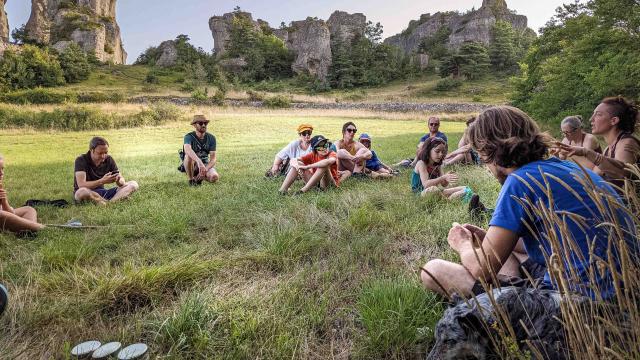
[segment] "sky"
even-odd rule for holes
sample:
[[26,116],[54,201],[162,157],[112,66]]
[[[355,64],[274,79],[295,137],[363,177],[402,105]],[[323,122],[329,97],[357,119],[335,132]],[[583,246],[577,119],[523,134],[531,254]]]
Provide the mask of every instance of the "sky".
[[[381,23],[384,27],[384,38],[398,33],[407,27],[410,20],[418,19],[421,14],[455,10],[464,11],[481,6],[483,0],[365,0],[166,0],[118,0],[116,19],[121,28],[124,47],[128,54],[128,63],[133,63],[139,54],[150,46],[156,46],[163,41],[173,39],[180,34],[187,34],[191,39],[191,43],[209,52],[213,47],[213,39],[207,22],[211,16],[232,12],[235,6],[252,13],[254,19],[259,18],[268,21],[275,29],[283,22],[288,23],[295,20],[302,20],[309,16],[327,20],[333,11],[340,10],[351,13],[360,12],[366,15],[368,20]],[[528,17],[529,27],[537,31],[555,14],[555,9],[563,3],[570,3],[574,0],[506,0],[510,9]],[[14,29],[27,22],[30,12],[30,0],[7,0],[5,7],[8,16],[10,29]]]

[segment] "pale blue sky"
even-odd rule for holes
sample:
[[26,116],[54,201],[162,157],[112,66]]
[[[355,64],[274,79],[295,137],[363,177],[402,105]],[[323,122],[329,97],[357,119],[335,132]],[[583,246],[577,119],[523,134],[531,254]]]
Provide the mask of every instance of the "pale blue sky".
[[[188,34],[194,44],[210,52],[213,47],[213,39],[208,26],[208,19],[212,16],[232,11],[236,5],[252,13],[254,17],[266,20],[275,28],[283,21],[287,23],[294,20],[301,20],[309,16],[315,16],[326,20],[335,9],[350,12],[363,12],[372,22],[381,22],[385,30],[385,37],[401,32],[407,25],[410,20],[419,18],[420,14],[451,10],[464,11],[481,5],[483,0],[366,0],[228,0],[119,0],[117,6],[117,20],[121,28],[125,49],[128,53],[128,63],[132,63],[143,50],[150,46],[158,45],[162,41],[175,38],[178,34]],[[563,3],[570,3],[574,0],[507,0],[509,7],[519,13],[528,17],[530,27],[537,31],[542,26],[554,15],[555,9]],[[8,0],[5,9],[7,11],[11,30],[28,21],[31,0]]]

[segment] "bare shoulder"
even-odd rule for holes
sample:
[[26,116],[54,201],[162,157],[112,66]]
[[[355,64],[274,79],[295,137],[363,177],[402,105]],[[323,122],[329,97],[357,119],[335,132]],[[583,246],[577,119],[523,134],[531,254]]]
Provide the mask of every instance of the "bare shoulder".
[[594,135],[590,134],[586,134],[584,139],[583,146],[590,149],[594,150],[600,148],[600,145],[597,139]]

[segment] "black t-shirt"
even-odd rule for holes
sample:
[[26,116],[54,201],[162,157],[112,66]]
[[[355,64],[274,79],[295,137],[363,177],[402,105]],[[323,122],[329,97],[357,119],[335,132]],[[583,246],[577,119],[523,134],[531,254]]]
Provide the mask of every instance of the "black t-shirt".
[[74,192],[79,189],[75,175],[76,172],[82,171],[86,173],[86,181],[95,181],[101,179],[106,173],[113,172],[118,170],[116,163],[110,155],[107,155],[106,160],[96,167],[91,158],[90,151],[85,154],[81,155],[76,158],[74,168]]

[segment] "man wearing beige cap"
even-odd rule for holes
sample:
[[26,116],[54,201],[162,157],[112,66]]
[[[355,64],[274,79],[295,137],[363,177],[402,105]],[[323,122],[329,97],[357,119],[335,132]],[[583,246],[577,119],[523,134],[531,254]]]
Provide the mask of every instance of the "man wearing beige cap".
[[196,130],[186,134],[183,141],[184,158],[183,165],[191,186],[200,186],[203,180],[213,183],[219,179],[219,175],[215,169],[216,161],[216,140],[215,136],[207,132],[207,127],[209,120],[203,115],[195,115],[191,123]]

